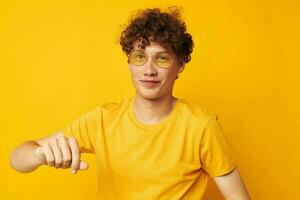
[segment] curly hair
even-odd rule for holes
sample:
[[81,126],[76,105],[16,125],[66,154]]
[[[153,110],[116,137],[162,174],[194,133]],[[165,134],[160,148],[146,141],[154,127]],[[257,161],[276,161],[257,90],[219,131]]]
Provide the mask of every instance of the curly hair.
[[135,16],[130,20],[128,25],[124,29],[121,34],[119,42],[122,47],[123,52],[129,55],[137,41],[141,41],[141,46],[143,49],[152,42],[156,42],[165,48],[172,51],[176,56],[180,63],[188,63],[191,59],[191,54],[193,50],[194,44],[192,38],[190,34],[186,32],[186,27],[185,22],[181,21],[180,8],[174,7],[168,7],[168,9],[165,13],[158,8],[150,8],[143,10],[139,10]]

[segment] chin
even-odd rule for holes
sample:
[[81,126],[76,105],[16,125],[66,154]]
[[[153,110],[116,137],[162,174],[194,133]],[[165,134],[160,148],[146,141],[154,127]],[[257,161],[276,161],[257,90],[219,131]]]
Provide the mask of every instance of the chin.
[[141,91],[143,92],[139,91],[135,91],[138,93],[136,94],[144,98],[145,99],[153,100],[157,99],[161,97],[162,96],[157,93],[159,92],[153,91]]

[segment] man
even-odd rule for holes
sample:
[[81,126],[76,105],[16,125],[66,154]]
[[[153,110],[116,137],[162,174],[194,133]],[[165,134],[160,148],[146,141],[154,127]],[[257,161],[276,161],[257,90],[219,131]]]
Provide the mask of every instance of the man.
[[109,103],[99,106],[77,119],[63,130],[50,136],[33,141],[27,141],[17,147],[11,154],[11,166],[22,173],[30,172],[42,165],[47,165],[58,168],[70,168],[74,174],[79,170],[86,170],[89,165],[85,162],[80,160],[80,153],[95,153],[97,157],[97,164],[99,183],[99,194],[104,199],[201,199],[206,188],[209,176],[213,178],[225,199],[236,200],[245,200],[250,198],[238,171],[235,161],[230,151],[227,140],[217,119],[217,115],[203,107],[173,96],[172,94],[175,81],[191,58],[193,43],[191,35],[186,32],[185,24],[180,18],[178,9],[170,8],[169,12],[163,12],[158,9],[147,9],[140,12],[134,17],[123,31],[120,38],[120,43],[128,58],[128,65],[136,92],[135,97],[129,97],[118,103]]

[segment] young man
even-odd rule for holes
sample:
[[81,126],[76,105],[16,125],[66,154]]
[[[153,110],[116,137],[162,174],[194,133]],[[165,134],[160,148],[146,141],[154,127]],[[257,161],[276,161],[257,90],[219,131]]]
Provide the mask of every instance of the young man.
[[88,164],[80,159],[80,153],[95,153],[97,157],[97,164],[99,184],[99,194],[104,199],[201,199],[206,188],[208,178],[212,177],[226,199],[235,200],[245,200],[250,198],[238,171],[235,161],[231,153],[225,136],[220,125],[217,120],[217,115],[203,107],[173,96],[172,94],[174,83],[178,76],[184,69],[185,63],[189,62],[193,46],[192,36],[186,32],[185,22],[181,21],[178,9],[170,9],[167,13],[157,9],[147,9],[138,13],[123,31],[120,38],[120,43],[128,58],[128,63],[136,93],[134,97],[129,97],[118,103],[109,103],[99,106],[77,119],[63,130],[50,136],[33,141],[24,142],[11,153],[11,166],[22,173],[30,172],[42,165],[47,165],[58,168],[70,168],[74,174],[79,170],[84,170],[88,168]]

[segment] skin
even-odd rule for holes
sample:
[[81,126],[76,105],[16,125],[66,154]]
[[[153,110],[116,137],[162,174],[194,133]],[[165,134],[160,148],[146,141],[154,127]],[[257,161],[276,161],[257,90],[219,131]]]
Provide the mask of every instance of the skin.
[[[145,124],[153,124],[157,123],[169,114],[173,108],[175,99],[172,94],[173,89],[177,74],[178,75],[184,70],[184,66],[176,62],[168,69],[156,67],[151,58],[156,52],[168,52],[174,56],[173,54],[158,44],[153,42],[146,46],[144,50],[148,58],[147,62],[142,66],[129,65],[129,71],[130,69],[133,84],[136,90],[136,96],[134,104],[134,111],[138,119]],[[213,177],[213,179],[223,196],[227,200],[250,200],[250,197],[245,185],[240,175],[238,168],[236,168],[227,174],[223,175],[224,176]],[[150,79],[161,80],[160,84],[153,88],[148,88],[143,85],[140,80],[144,80],[145,79]],[[133,49],[140,49],[138,43],[136,43]]]
[[65,138],[63,132],[59,132],[55,134],[48,137],[37,140],[36,139],[36,143],[40,146],[35,149],[35,153],[41,158],[42,164],[46,164],[52,167],[65,169],[70,167],[72,172],[74,174],[79,170],[84,170],[88,169],[88,164],[85,162],[80,160],[81,153],[77,142],[74,137]]
[[[133,48],[145,51],[148,58],[147,62],[141,66],[127,65],[131,74],[133,86],[136,88],[136,95],[134,101],[134,112],[137,118],[142,122],[146,124],[156,124],[170,113],[174,107],[176,100],[172,94],[175,81],[177,77],[184,69],[184,65],[174,62],[170,68],[158,68],[151,58],[158,52],[166,52],[176,58],[174,54],[155,42],[151,42],[145,49],[141,49],[137,42]],[[49,136],[31,141],[27,141],[16,147],[11,154],[10,159],[11,166],[18,171],[24,173],[32,172],[40,166],[45,165],[59,169],[65,169],[70,168],[75,175],[78,170],[84,170],[88,169],[88,163],[81,161],[80,157],[81,153],[76,139],[73,137],[66,138],[62,132],[58,132]],[[213,179],[226,200],[249,200],[250,198],[242,179],[237,168],[236,168],[229,173],[218,177],[213,177]],[[154,87],[149,87],[141,82],[143,80],[148,80],[151,79],[161,81]]]
[[[131,74],[132,82],[136,92],[134,103],[134,111],[136,115],[139,120],[146,124],[153,124],[157,123],[171,112],[175,104],[176,99],[173,97],[172,93],[175,81],[177,77],[184,69],[184,65],[179,65],[174,54],[158,44],[152,41],[144,50],[140,48],[138,42],[134,45],[134,49],[138,50],[142,50],[147,54],[148,58],[147,62],[142,66],[137,66],[129,64],[128,67]],[[152,59],[154,55],[159,52],[165,52],[170,54],[174,59],[173,65],[169,68],[160,68],[156,66]],[[158,80],[161,82],[154,87],[149,87],[145,86],[142,82],[144,80],[148,80],[151,79]]]
[[78,170],[84,170],[88,169],[88,163],[81,161],[80,157],[81,153],[79,147],[75,138],[73,137],[66,138],[62,132],[58,132],[49,136],[36,140],[31,141],[27,141],[21,144],[15,148],[12,152],[10,156],[10,163],[11,167],[22,173],[28,173],[33,171],[42,165],[47,165],[50,167],[54,167],[58,169],[65,169],[70,168],[72,173],[76,174]]
[[221,192],[223,196],[226,200],[250,200],[250,196],[243,181],[239,172],[238,168],[237,167],[229,173],[222,176],[214,177],[213,178],[214,181]]

